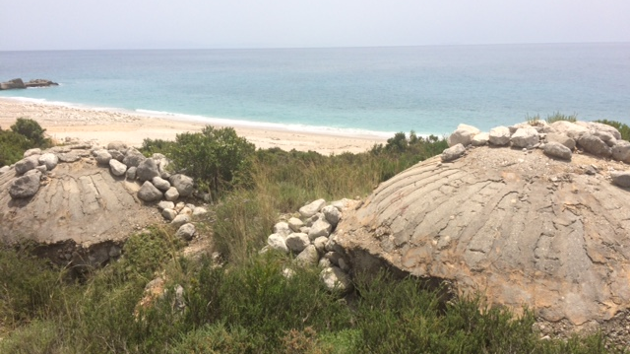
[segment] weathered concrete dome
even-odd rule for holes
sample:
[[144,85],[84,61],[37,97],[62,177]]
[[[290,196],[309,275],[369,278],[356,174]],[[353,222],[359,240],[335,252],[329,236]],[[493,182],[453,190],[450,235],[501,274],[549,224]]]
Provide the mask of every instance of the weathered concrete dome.
[[578,326],[603,322],[628,309],[630,302],[630,192],[611,183],[609,173],[627,169],[623,163],[574,154],[571,162],[547,158],[540,149],[525,151],[506,148],[479,147],[468,150],[465,156],[450,163],[443,163],[436,157],[418,164],[379,186],[360,208],[345,215],[336,232],[337,242],[351,254],[368,253],[385,261],[394,267],[417,276],[450,280],[460,293],[480,293],[486,295],[489,303],[506,305],[518,311],[525,305],[535,310],[540,319],[551,322],[563,321]]
[[143,227],[161,220],[154,207],[145,207],[135,196],[139,188],[138,183],[127,181],[121,177],[114,177],[107,168],[98,167],[94,161],[86,158],[72,163],[60,163],[42,182],[38,192],[33,197],[24,199],[12,199],[9,192],[12,181],[17,177],[14,169],[0,175],[0,241],[4,244],[12,244],[17,242],[32,241],[38,244],[56,244],[70,241],[85,247],[108,241],[118,241],[126,239],[139,226]]

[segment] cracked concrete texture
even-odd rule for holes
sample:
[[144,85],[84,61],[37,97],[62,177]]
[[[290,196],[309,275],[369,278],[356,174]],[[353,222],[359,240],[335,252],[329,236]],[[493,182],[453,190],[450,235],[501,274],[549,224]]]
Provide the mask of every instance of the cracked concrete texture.
[[352,253],[352,249],[367,252],[401,270],[417,276],[450,280],[461,294],[482,293],[493,304],[507,305],[518,313],[526,306],[536,311],[540,319],[549,322],[568,321],[577,328],[606,321],[630,307],[630,191],[614,186],[610,181],[609,172],[628,168],[625,164],[578,154],[569,162],[552,159],[544,155],[541,150],[524,151],[505,148],[480,147],[467,150],[466,156],[450,163],[441,163],[439,156],[422,162],[381,184],[359,209],[345,214],[336,231],[337,242]]
[[51,244],[73,240],[76,244],[86,247],[106,241],[115,241],[124,239],[139,226],[143,227],[161,220],[155,209],[144,205],[134,196],[140,185],[111,175],[109,169],[97,167],[90,159],[84,159],[80,162],[59,164],[48,176],[35,196],[27,200],[12,199],[8,193],[9,186],[15,175],[15,169],[0,176],[0,241],[7,244],[29,240],[42,244]]

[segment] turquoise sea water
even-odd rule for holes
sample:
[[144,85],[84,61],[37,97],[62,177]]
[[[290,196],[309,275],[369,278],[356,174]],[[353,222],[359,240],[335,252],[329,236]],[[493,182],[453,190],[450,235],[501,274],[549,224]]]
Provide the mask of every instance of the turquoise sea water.
[[187,119],[208,120],[222,118],[252,125],[276,124],[290,129],[347,133],[370,132],[381,135],[413,130],[421,134],[443,134],[454,130],[458,123],[464,122],[488,131],[493,126],[517,123],[537,114],[544,117],[555,112],[578,115],[581,120],[610,119],[630,123],[630,43],[618,44],[591,44],[448,46],[373,48],[213,50],[66,51],[0,52],[0,80],[45,78],[61,83],[60,87],[6,91],[0,91],[0,96],[149,113],[159,112]]

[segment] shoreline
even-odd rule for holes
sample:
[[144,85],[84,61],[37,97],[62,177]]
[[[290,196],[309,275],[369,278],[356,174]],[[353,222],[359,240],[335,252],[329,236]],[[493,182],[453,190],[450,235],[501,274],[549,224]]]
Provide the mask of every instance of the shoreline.
[[38,122],[52,138],[61,141],[67,138],[106,144],[113,140],[122,141],[132,146],[141,146],[144,138],[174,140],[177,133],[188,132],[198,132],[208,124],[218,128],[233,127],[238,134],[262,149],[277,147],[284,150],[314,151],[327,155],[346,152],[357,153],[367,151],[375,144],[386,143],[387,137],[359,132],[355,134],[345,134],[341,131],[305,131],[308,127],[267,123],[260,123],[257,127],[255,122],[231,121],[227,119],[209,118],[148,111],[140,112],[119,110],[112,108],[90,107],[62,103],[38,102],[28,99],[0,97],[0,127],[7,129],[20,117],[31,118]]

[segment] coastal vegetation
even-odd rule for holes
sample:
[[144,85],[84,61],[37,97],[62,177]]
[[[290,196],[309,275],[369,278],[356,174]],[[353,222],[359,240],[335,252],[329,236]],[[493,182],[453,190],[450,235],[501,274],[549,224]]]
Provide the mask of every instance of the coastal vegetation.
[[[549,124],[551,124],[558,121],[562,121],[575,122],[577,121],[577,116],[578,115],[574,114],[569,115],[558,112],[548,115],[545,119],[545,121]],[[531,117],[527,117],[527,120],[530,124],[541,120],[541,118],[539,114],[538,114]]]
[[607,120],[603,119],[605,120],[596,120],[595,122],[606,124],[614,127],[620,132],[622,140],[630,141],[630,127],[626,124],[620,122]]
[[14,163],[23,158],[23,152],[28,149],[35,148],[45,148],[51,146],[51,140],[45,137],[45,131],[38,122],[28,118],[18,118],[15,124],[10,127],[10,130],[4,130],[0,127],[0,159],[0,166],[9,165]]
[[[225,264],[219,267],[208,255],[200,259],[184,258],[179,252],[183,246],[170,227],[156,226],[131,235],[123,247],[123,256],[100,269],[90,270],[79,278],[69,278],[69,269],[32,256],[28,245],[0,251],[0,353],[404,353],[604,353],[623,352],[609,348],[603,335],[542,340],[533,327],[535,315],[526,309],[519,318],[506,309],[486,306],[483,298],[455,298],[445,302],[439,289],[427,288],[423,280],[409,276],[399,279],[388,273],[355,275],[353,294],[330,292],[320,283],[318,270],[298,268],[290,279],[283,276],[282,269],[292,261],[289,256],[272,253],[258,254],[279,214],[291,213],[308,200],[365,197],[379,184],[418,162],[441,153],[447,146],[444,138],[401,133],[363,153],[326,156],[313,152],[285,151],[278,149],[257,150],[230,128],[219,129],[208,127],[201,132],[180,134],[175,141],[145,140],[142,149],[145,154],[163,153],[173,161],[173,167],[194,177],[202,191],[208,192],[213,202],[212,211],[199,222],[212,237],[215,249],[221,253]],[[145,303],[145,286],[157,277],[164,279],[164,292]]]

